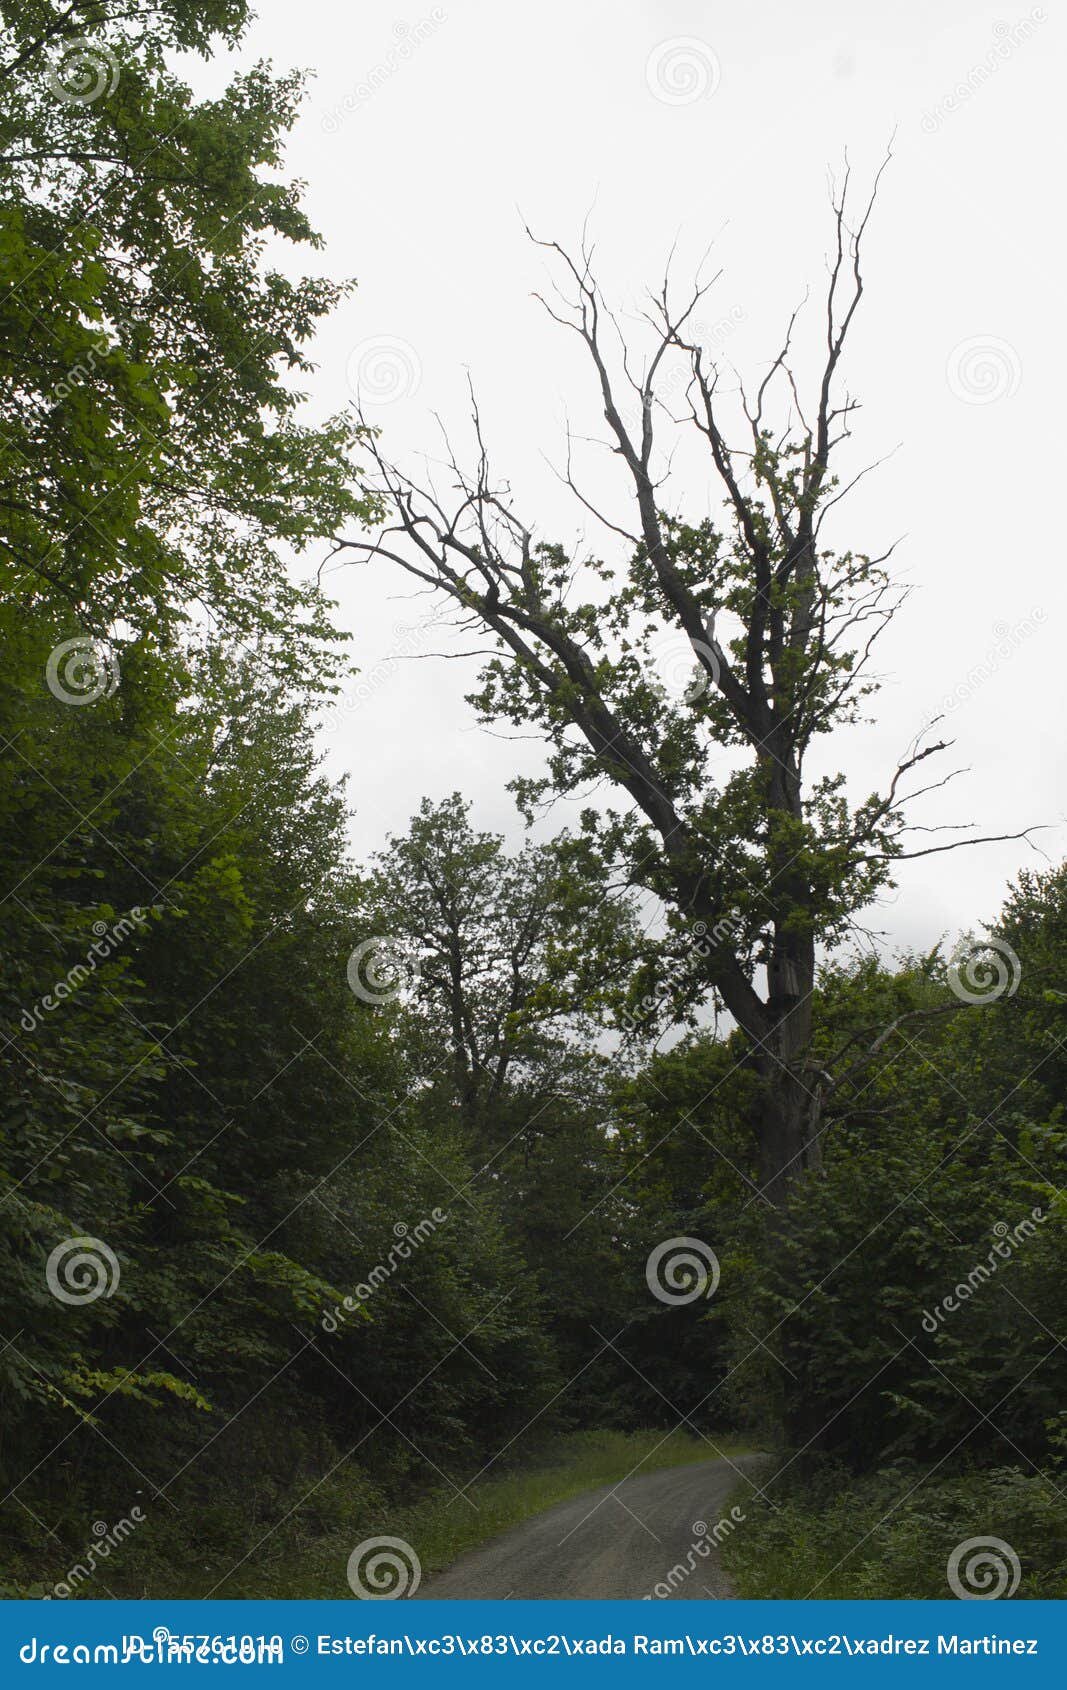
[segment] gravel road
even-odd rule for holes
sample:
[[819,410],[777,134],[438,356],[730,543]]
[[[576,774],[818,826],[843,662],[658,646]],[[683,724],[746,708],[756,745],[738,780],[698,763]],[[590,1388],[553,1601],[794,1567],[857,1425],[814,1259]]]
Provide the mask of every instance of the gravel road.
[[631,1599],[653,1594],[668,1599],[720,1599],[732,1595],[715,1546],[715,1527],[724,1520],[732,1531],[744,1527],[729,1516],[731,1507],[744,1511],[767,1457],[749,1455],[640,1474],[557,1505],[460,1558],[451,1568],[424,1581],[415,1599]]

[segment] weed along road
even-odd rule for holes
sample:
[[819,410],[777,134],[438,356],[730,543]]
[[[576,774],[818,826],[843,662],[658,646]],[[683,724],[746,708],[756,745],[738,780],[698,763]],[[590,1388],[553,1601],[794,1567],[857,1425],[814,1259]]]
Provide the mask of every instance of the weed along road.
[[452,1567],[424,1582],[416,1599],[639,1599],[648,1596],[665,1599],[722,1599],[732,1594],[720,1562],[718,1545],[743,1525],[748,1500],[768,1458],[751,1455],[687,1465],[636,1476],[561,1503],[460,1558]]

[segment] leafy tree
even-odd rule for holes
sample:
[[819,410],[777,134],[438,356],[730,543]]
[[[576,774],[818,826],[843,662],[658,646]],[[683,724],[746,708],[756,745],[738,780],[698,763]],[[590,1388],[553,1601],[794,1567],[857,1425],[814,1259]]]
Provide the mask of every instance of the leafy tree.
[[[1048,1471],[1053,1460],[1063,1385],[1064,1134],[1056,1041],[1047,1035],[1060,1008],[1043,983],[1067,970],[1061,914],[1062,870],[1043,877],[1023,876],[991,932],[994,943],[1010,930],[1038,976],[1022,1003],[1005,991],[936,1019],[923,1015],[917,1039],[910,1024],[884,1043],[864,1078],[842,1089],[841,1108],[827,1129],[825,1165],[772,1241],[753,1242],[752,1227],[738,1229],[749,1261],[734,1331],[737,1400],[766,1400],[798,1449],[830,1450],[860,1469],[897,1457],[1018,1462],[1028,1471]],[[936,953],[892,970],[868,960],[824,980],[820,1019],[826,1041],[863,1043],[879,1021],[899,1024],[933,997],[945,962]],[[744,1325],[775,1340],[776,1360],[745,1341]]]
[[[613,895],[580,843],[565,836],[509,854],[502,837],[473,829],[469,804],[457,793],[438,805],[425,800],[407,833],[390,841],[363,883],[362,923],[393,956],[397,974],[410,982],[395,1029],[419,1089],[420,1113],[435,1141],[456,1136],[472,1159],[476,1187],[491,1196],[543,1296],[543,1317],[566,1378],[581,1377],[564,1410],[578,1419],[597,1399],[603,1411],[605,1367],[586,1376],[586,1367],[603,1344],[602,1329],[618,1327],[629,1302],[626,1261],[619,1237],[622,1218],[614,1191],[623,1175],[613,1120],[613,1067],[598,1046],[601,1028],[620,1009],[642,940],[630,902]],[[611,1356],[606,1369],[619,1384]]]
[[532,1122],[559,1096],[580,1099],[588,1082],[588,1042],[624,988],[638,939],[631,905],[607,894],[603,877],[581,872],[587,865],[567,837],[508,856],[501,836],[475,832],[469,822],[470,805],[457,793],[439,806],[425,799],[406,836],[395,838],[378,857],[366,885],[367,923],[383,942],[399,950],[398,967],[409,964],[425,1073],[436,1067],[430,1052],[448,1050],[451,1093],[471,1143],[495,1149],[504,1141],[505,1118],[523,1132],[522,1113]]
[[286,556],[368,508],[352,486],[348,455],[356,434],[345,418],[312,429],[298,419],[299,379],[311,370],[307,346],[317,323],[345,290],[322,279],[291,280],[264,260],[268,240],[317,245],[294,184],[275,177],[303,85],[299,75],[276,76],[264,64],[238,74],[221,97],[198,100],[173,68],[177,54],[237,45],[249,16],[243,1],[59,4],[35,0],[6,11],[0,38],[0,298],[0,396],[5,426],[0,451],[0,560],[18,608],[44,604],[65,618],[69,634],[167,635],[190,616],[269,647],[275,667],[327,679],[332,667],[326,606],[317,588],[291,579]]
[[[0,1164],[1,1329],[11,1338],[0,1361],[9,1488],[41,1464],[38,1501],[52,1520],[57,1450],[73,1504],[83,1484],[120,1485],[132,1455],[141,1486],[178,1485],[199,1520],[223,1464],[272,1477],[279,1518],[292,1506],[293,1471],[285,1450],[249,1440],[246,1405],[292,1409],[321,1435],[310,1477],[307,1489],[357,1441],[385,1472],[401,1447],[438,1464],[522,1425],[559,1384],[536,1284],[502,1218],[495,1188],[479,1189],[461,1146],[427,1124],[379,1011],[350,992],[344,968],[361,906],[359,881],[346,863],[344,805],[317,773],[308,712],[251,668],[203,670],[178,722],[158,666],[67,728],[69,709],[37,689],[41,653],[27,650],[24,673],[4,676],[20,722],[22,756],[0,760],[10,826],[2,836],[5,885],[32,880],[32,903],[4,905],[3,1155]],[[45,1267],[56,1248],[79,1236],[99,1240],[119,1263],[112,1293],[72,1309],[55,1298]],[[92,818],[56,853],[40,796],[59,784]],[[331,1334],[323,1318],[383,1261],[389,1278]],[[394,1262],[403,1233],[437,1210],[446,1216],[427,1241]],[[101,924],[110,936],[101,961],[85,962]],[[21,1514],[5,1522],[19,1544],[29,1528]],[[128,920],[141,896],[144,919]]]
[[[465,1198],[473,1224],[444,1230],[339,1338],[328,1339],[322,1316],[384,1253],[384,1238],[472,1183],[461,1147],[429,1135],[379,1013],[351,993],[344,974],[362,893],[348,860],[344,796],[323,781],[312,742],[315,705],[342,663],[326,600],[292,571],[293,552],[371,509],[352,479],[350,421],[307,427],[297,413],[315,325],[343,290],[328,281],[292,280],[267,264],[267,242],[316,243],[293,184],[276,179],[301,82],[257,66],[215,99],[197,100],[176,71],[177,55],[238,44],[248,13],[242,3],[90,4],[7,8],[0,46],[5,108],[0,124],[0,405],[0,635],[0,799],[0,1017],[0,1320],[5,1484],[32,1507],[4,1506],[5,1561],[39,1566],[38,1518],[76,1550],[87,1493],[128,1508],[131,1484],[183,1494],[192,1518],[174,1551],[201,1564],[228,1544],[230,1566],[250,1548],[245,1510],[218,1498],[220,1473],[284,1519],[302,1466],[311,1466],[308,1489],[376,1427],[375,1464],[390,1476],[522,1422],[554,1384],[552,1348],[538,1326],[538,1294],[490,1191]],[[111,1293],[65,1304],[53,1288],[80,1237]],[[281,1446],[270,1423],[279,1415],[293,1430]]]

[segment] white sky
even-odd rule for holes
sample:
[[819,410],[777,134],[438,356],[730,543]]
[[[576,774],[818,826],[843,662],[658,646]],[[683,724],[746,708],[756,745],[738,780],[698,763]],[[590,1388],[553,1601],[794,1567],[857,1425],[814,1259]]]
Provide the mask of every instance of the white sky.
[[[866,186],[895,128],[894,154],[866,246],[867,292],[851,343],[847,385],[864,403],[854,431],[855,466],[901,448],[844,506],[836,540],[875,553],[899,535],[898,569],[916,590],[880,649],[875,725],[845,734],[834,751],[859,797],[881,783],[917,731],[978,665],[989,669],[948,723],[967,775],[928,804],[921,821],[974,820],[983,834],[1050,822],[1039,842],[1053,860],[1063,856],[1066,785],[1061,753],[1063,540],[1047,518],[1062,445],[1062,217],[1054,212],[1064,39],[1063,8],[988,7],[959,0],[860,7],[852,0],[737,5],[670,3],[504,6],[485,0],[448,0],[442,6],[266,0],[242,54],[317,73],[287,159],[327,245],[311,262],[360,285],[319,338],[312,408],[323,415],[348,404],[357,367],[389,453],[405,462],[438,449],[437,411],[461,441],[469,369],[496,464],[546,538],[572,539],[583,521],[545,461],[559,462],[564,415],[590,433],[604,430],[580,351],[529,296],[546,283],[545,260],[523,236],[519,212],[540,232],[573,245],[588,212],[603,286],[627,310],[658,279],[673,241],[680,285],[714,236],[711,268],[724,270],[700,317],[722,329],[721,356],[757,380],[806,284],[813,295],[806,322],[813,338],[830,229],[825,175],[848,147],[857,188]],[[536,767],[536,747],[507,745],[476,728],[462,666],[442,661],[390,662],[412,640],[393,631],[427,615],[402,579],[376,563],[331,578],[371,693],[329,735],[330,769],[350,771],[357,851],[363,855],[405,824],[421,797],[461,789],[475,799],[475,823],[519,836],[522,828],[504,784],[517,767]],[[896,943],[925,945],[997,911],[1007,878],[1040,858],[1020,842],[932,858],[902,871],[902,891],[880,918]],[[677,40],[708,91],[678,104],[650,89],[663,43]],[[367,343],[381,340],[401,393],[373,403]],[[707,509],[707,485],[697,476],[686,509]],[[971,360],[961,346],[974,340],[992,351]]]

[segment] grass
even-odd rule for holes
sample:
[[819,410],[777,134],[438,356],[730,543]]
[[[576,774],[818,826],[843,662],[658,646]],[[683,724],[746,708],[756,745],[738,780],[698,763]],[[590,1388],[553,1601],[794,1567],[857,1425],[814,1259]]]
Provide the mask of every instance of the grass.
[[[711,1441],[682,1432],[643,1432],[595,1431],[559,1436],[550,1443],[517,1448],[480,1477],[478,1456],[451,1475],[458,1485],[468,1481],[465,1501],[450,1484],[427,1486],[433,1470],[395,1459],[366,1465],[344,1460],[324,1481],[316,1482],[310,1460],[280,1483],[265,1477],[262,1462],[252,1461],[256,1482],[235,1466],[213,1486],[183,1497],[175,1509],[155,1508],[96,1576],[78,1583],[74,1599],[106,1596],[167,1598],[350,1599],[346,1568],[352,1550],[367,1540],[387,1536],[402,1539],[417,1555],[425,1578],[450,1565],[458,1556],[559,1503],[630,1476],[745,1453],[748,1447],[736,1434],[719,1434]],[[68,1551],[50,1547],[47,1557],[28,1544],[0,1557],[0,1596],[43,1596],[78,1558],[79,1538]]]
[[957,1594],[949,1579],[949,1564],[957,1548],[979,1538],[993,1541],[992,1557],[974,1563],[968,1580],[969,1553],[962,1555],[962,1584],[970,1591],[987,1591],[1000,1580],[1020,1598],[1063,1598],[1067,1593],[1067,1520],[1060,1492],[1050,1479],[1012,1467],[929,1476],[923,1465],[904,1461],[872,1473],[855,1476],[833,1462],[810,1462],[771,1490],[774,1509],[754,1498],[746,1504],[747,1524],[723,1544],[722,1559],[739,1597],[762,1599],[948,1599]]
[[274,1553],[269,1565],[248,1566],[218,1592],[219,1596],[341,1598],[350,1595],[345,1573],[350,1552],[363,1538],[385,1535],[401,1538],[416,1551],[425,1577],[450,1565],[460,1555],[562,1501],[620,1480],[637,1470],[643,1473],[745,1453],[749,1446],[733,1434],[716,1435],[712,1443],[685,1433],[597,1431],[569,1435],[524,1458],[512,1472],[476,1479],[467,1492],[469,1504],[444,1485],[411,1505],[362,1508],[322,1536],[302,1544],[298,1555]]

